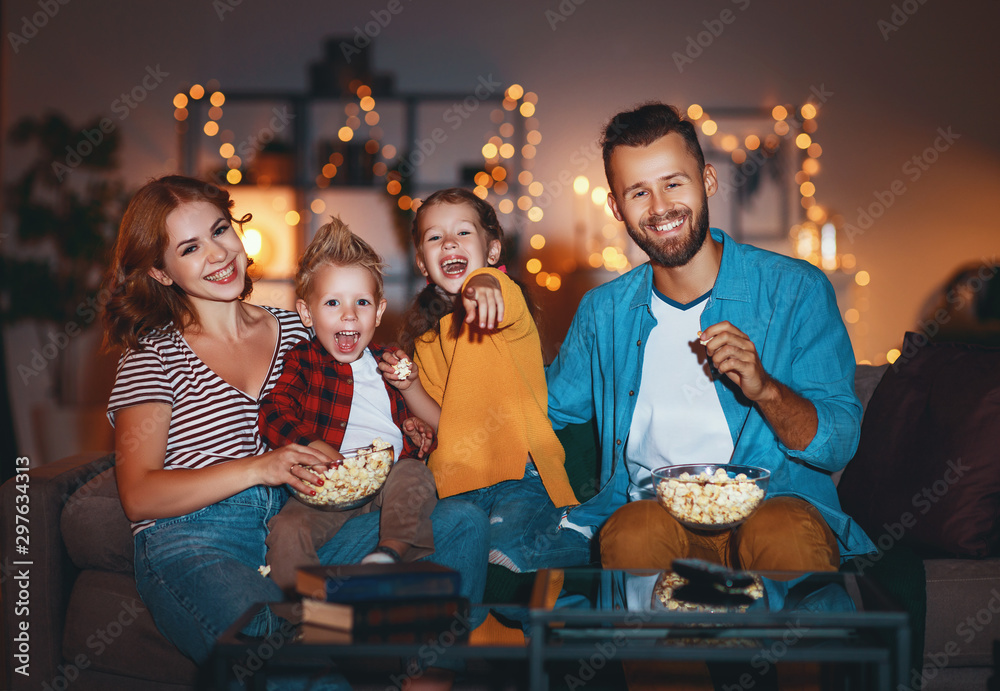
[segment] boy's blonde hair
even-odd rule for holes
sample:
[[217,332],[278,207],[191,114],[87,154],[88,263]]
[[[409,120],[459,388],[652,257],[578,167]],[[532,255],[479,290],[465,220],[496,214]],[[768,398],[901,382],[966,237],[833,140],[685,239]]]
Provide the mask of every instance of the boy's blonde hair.
[[365,240],[351,232],[347,225],[338,217],[332,216],[330,222],[321,226],[301,257],[295,277],[295,291],[298,298],[306,300],[311,292],[314,274],[321,267],[328,264],[341,267],[359,266],[368,270],[374,278],[376,286],[375,297],[376,301],[381,300],[383,295],[383,277],[386,266],[381,257]]

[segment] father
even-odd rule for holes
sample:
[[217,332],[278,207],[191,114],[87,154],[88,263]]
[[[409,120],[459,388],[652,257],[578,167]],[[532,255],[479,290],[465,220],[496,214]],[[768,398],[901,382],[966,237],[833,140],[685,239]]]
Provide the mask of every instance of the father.
[[[738,243],[721,230],[709,228],[707,199],[719,189],[716,170],[706,163],[693,126],[672,107],[655,102],[615,116],[606,127],[602,143],[610,209],[651,260],[584,296],[556,360],[548,369],[549,415],[555,428],[596,418],[601,450],[601,489],[595,497],[570,511],[561,525],[592,535],[599,528],[602,565],[609,568],[667,568],[674,558],[695,557],[737,568],[760,570],[837,570],[841,559],[876,549],[860,527],[841,511],[830,474],[844,467],[857,447],[862,410],[853,388],[855,366],[851,344],[839,314],[832,287],[821,271],[804,262]],[[688,531],[653,500],[650,470],[668,464],[720,462],[764,467],[771,471],[768,498],[738,530],[716,532]]]

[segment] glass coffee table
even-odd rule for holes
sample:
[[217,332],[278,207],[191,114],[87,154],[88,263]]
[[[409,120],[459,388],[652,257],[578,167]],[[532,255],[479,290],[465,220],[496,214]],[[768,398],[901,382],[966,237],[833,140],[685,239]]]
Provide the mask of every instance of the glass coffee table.
[[[753,573],[753,584],[697,585],[669,571],[609,570],[591,568],[542,571],[538,575],[532,597],[529,663],[531,690],[548,690],[549,664],[569,660],[579,662],[579,677],[560,679],[571,688],[585,685],[587,678],[612,661],[702,661],[725,670],[733,684],[722,684],[722,688],[762,688],[756,681],[779,663],[811,662],[833,667],[834,684],[855,688],[891,690],[908,678],[910,635],[907,613],[890,602],[870,580],[851,573]],[[553,600],[552,587],[562,588],[554,608],[542,604]]]
[[396,686],[414,669],[411,662],[465,669],[469,680],[506,681],[515,688],[547,691],[551,677],[564,687],[581,688],[608,664],[632,661],[703,661],[716,670],[724,668],[732,683],[716,684],[718,688],[766,688],[757,677],[780,663],[818,663],[829,671],[824,688],[894,689],[908,678],[910,637],[907,614],[889,601],[869,579],[850,573],[754,573],[750,588],[735,587],[719,601],[706,602],[705,592],[685,590],[672,572],[575,568],[539,571],[529,606],[489,606],[493,610],[528,623],[528,644],[469,644],[467,620],[420,640],[365,641],[352,636],[304,637],[296,621],[295,602],[266,605],[284,623],[266,637],[253,638],[241,632],[265,605],[252,608],[217,640],[213,670],[216,688],[225,689],[235,680],[252,689],[264,689],[268,677],[337,669],[351,678]]

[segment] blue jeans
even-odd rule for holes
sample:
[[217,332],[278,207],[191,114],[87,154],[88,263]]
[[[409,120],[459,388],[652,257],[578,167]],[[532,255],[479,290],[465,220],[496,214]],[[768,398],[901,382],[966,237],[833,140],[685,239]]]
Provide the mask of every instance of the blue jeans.
[[[256,486],[202,509],[180,517],[161,519],[135,536],[135,568],[137,588],[161,632],[187,656],[200,664],[207,660],[217,637],[256,602],[277,602],[283,599],[281,590],[268,578],[262,577],[257,569],[265,563],[266,524],[281,508],[288,496],[283,488]],[[486,578],[487,526],[485,513],[470,504],[456,500],[440,501],[431,517],[437,549],[433,560],[461,572],[462,594],[476,604],[481,601]],[[322,564],[355,563],[377,545],[379,513],[375,512],[349,520],[335,538],[318,550]],[[280,623],[268,616],[259,616],[244,630],[248,635],[267,636],[275,631]]]
[[492,486],[464,493],[453,497],[467,501],[483,509],[489,516],[489,562],[517,572],[532,572],[542,568],[555,568],[587,564],[590,560],[590,544],[588,539],[576,531],[559,527],[563,509],[554,506],[533,463],[529,462],[523,479],[505,481]]

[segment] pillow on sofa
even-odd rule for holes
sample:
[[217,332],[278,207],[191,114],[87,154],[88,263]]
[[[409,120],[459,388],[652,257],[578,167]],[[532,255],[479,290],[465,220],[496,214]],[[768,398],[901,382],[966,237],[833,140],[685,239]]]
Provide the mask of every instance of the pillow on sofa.
[[844,512],[853,517],[884,552],[898,540],[913,545],[925,554],[944,554],[962,557],[984,557],[1000,553],[1000,411],[1000,349],[952,343],[932,344],[921,334],[906,333],[901,357],[889,368],[873,394],[863,421],[859,448],[840,480],[838,491]]
[[97,475],[79,489],[66,501],[60,520],[62,534],[69,556],[79,569],[89,568],[130,574],[134,572],[134,545],[129,522],[123,511],[118,494],[114,468],[112,467]]

